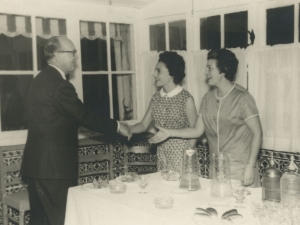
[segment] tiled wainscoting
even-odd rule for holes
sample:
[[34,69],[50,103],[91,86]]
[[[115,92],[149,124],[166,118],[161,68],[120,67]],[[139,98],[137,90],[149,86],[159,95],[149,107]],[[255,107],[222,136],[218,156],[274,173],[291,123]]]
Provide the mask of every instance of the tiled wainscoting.
[[[124,174],[124,145],[120,142],[114,142],[113,145],[113,168],[114,178]],[[90,164],[83,163],[79,164],[79,183],[81,184],[85,183],[89,183],[93,181],[93,177],[84,177],[80,176],[80,173],[84,171],[87,172],[86,170],[90,171],[94,171],[105,170],[108,166],[108,161],[98,162]],[[102,145],[98,145],[79,148],[79,157],[81,156],[88,155],[92,154],[105,153],[109,150],[109,146],[106,144]],[[128,156],[128,162],[156,162],[156,154],[155,152],[152,154],[136,154],[130,153]],[[128,168],[128,172],[150,172],[148,173],[155,172],[157,170],[155,166],[136,166]],[[142,140],[133,144],[139,146],[145,146],[149,145],[148,140]],[[99,176],[103,179],[107,179],[108,175],[103,177]]]
[[[264,170],[269,166],[269,160],[272,152],[274,153],[274,157],[276,165],[281,171],[284,171],[289,163],[290,156],[295,155],[295,162],[300,168],[300,157],[299,153],[294,153],[280,152],[269,150],[262,149],[259,155],[258,159],[260,170],[260,174],[263,174]],[[113,166],[114,176],[116,177],[124,173],[124,145],[120,142],[114,142],[113,147]],[[209,155],[208,146],[202,142],[197,145],[198,158],[199,156],[200,172],[201,176],[208,179]],[[79,147],[79,156],[93,154],[106,153],[109,149],[108,144],[96,144],[96,145],[85,147]],[[155,152],[152,154],[131,154],[127,157],[129,161],[136,161],[143,162],[156,161],[156,156]],[[98,170],[96,171],[102,170],[108,167],[108,162],[96,162],[92,164],[79,164],[79,173],[85,170]],[[17,160],[21,160],[23,152],[21,151],[12,151],[4,153],[4,163],[8,165],[13,163]],[[128,168],[128,171],[145,172],[155,172],[157,167],[149,166],[139,166],[135,167]],[[12,187],[8,187],[6,190],[7,194],[17,192],[26,189],[26,186],[22,185],[17,185]],[[80,184],[85,183],[92,182],[93,177],[80,177],[79,180]],[[6,179],[19,179],[19,174],[6,174]],[[149,145],[146,139],[134,143],[134,145]],[[18,218],[18,212],[13,209],[9,209],[9,213],[11,213],[14,217]],[[29,213],[26,217],[27,217],[27,223],[30,217]],[[0,224],[2,224],[2,215],[0,218]],[[2,206],[2,200],[1,202],[1,208]],[[107,177],[102,177],[105,179]]]
[[[23,154],[23,150],[15,150],[11,151],[1,152],[2,155],[3,153],[3,158],[4,164],[5,166],[9,165],[14,164],[21,161],[22,159]],[[26,190],[26,185],[23,183],[19,183],[21,184],[17,184],[10,186],[6,187],[6,194],[10,194],[20,192]],[[5,174],[5,180],[6,184],[8,181],[21,180],[19,172],[15,173],[9,173]],[[19,211],[12,208],[9,208],[8,211],[11,217],[18,220],[19,216]],[[1,209],[0,213],[1,213],[0,221],[1,225],[3,220],[2,213],[2,193],[0,193],[1,204],[0,205]],[[29,219],[29,213],[25,216],[26,218],[27,223]],[[10,223],[13,224],[15,223]]]

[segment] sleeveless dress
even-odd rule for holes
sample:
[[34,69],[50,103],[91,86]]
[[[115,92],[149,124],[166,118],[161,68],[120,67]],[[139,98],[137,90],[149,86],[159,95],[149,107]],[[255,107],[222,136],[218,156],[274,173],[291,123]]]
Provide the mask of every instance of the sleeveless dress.
[[[168,129],[180,129],[189,127],[189,126],[186,114],[186,105],[189,98],[192,98],[192,95],[187,91],[178,86],[177,90],[177,94],[175,89],[171,92],[175,91],[175,95],[168,97],[168,95],[162,96],[162,90],[153,95],[152,101],[152,118],[154,122],[155,126],[157,126]],[[183,152],[187,147],[188,140],[179,138],[170,138],[165,141],[161,143],[157,146],[158,171],[162,169],[162,165],[166,162],[166,169],[175,171],[181,173],[181,161],[183,157]]]

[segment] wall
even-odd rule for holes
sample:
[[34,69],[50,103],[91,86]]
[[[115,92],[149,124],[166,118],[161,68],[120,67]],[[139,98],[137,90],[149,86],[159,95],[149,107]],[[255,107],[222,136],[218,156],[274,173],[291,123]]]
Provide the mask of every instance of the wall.
[[[142,52],[150,54],[149,31],[149,25],[165,23],[168,27],[168,23],[178,20],[186,20],[187,42],[186,75],[186,88],[193,94],[198,110],[202,98],[199,94],[199,90],[203,87],[199,85],[199,79],[203,83],[205,64],[201,64],[196,70],[196,65],[200,61],[193,61],[194,57],[188,57],[204,51],[200,51],[200,18],[203,18],[217,15],[221,15],[221,33],[224,34],[224,22],[223,15],[235,12],[248,11],[248,31],[254,30],[255,34],[255,40],[254,45],[247,48],[251,54],[256,51],[279,46],[283,48],[290,46],[290,48],[299,47],[299,9],[300,0],[228,0],[224,1],[220,0],[190,0],[186,1],[174,0],[167,0],[163,1],[156,1],[142,9],[142,14],[144,26],[143,45]],[[273,135],[271,124],[276,124],[283,121],[285,116],[292,118],[296,125],[297,119],[280,112],[276,114],[277,118],[266,125],[265,123],[266,119],[271,113],[272,107],[267,108],[267,104],[260,103],[268,97],[260,98],[259,94],[268,88],[265,87],[261,88],[256,84],[260,82],[260,77],[264,77],[262,74],[254,72],[253,68],[258,70],[259,66],[252,65],[268,65],[266,64],[255,64],[256,60],[248,56],[244,75],[247,79],[247,86],[249,91],[256,99],[263,125],[264,135],[264,143],[263,148],[281,151],[300,151],[298,147],[291,146],[293,142],[298,143],[299,139],[299,134],[288,126],[286,134],[280,128],[272,129],[278,133]],[[279,44],[271,47],[266,45],[267,29],[267,21],[266,10],[278,7],[289,6],[294,4],[294,42],[287,45]],[[289,142],[284,147],[267,142],[267,138],[280,142],[283,135]],[[225,37],[221,34],[221,47],[224,47]],[[278,82],[278,89],[288,86]],[[298,79],[297,75],[291,79],[296,84]],[[297,72],[298,68],[294,67],[292,69],[293,74]],[[283,66],[281,67],[285,72],[290,70]],[[299,107],[298,100],[296,100],[295,107]],[[299,130],[299,126],[295,125],[295,130]],[[290,110],[297,115],[297,110]],[[248,44],[250,44],[250,34],[248,37]],[[280,107],[284,110],[290,107]],[[296,95],[293,88],[293,96]],[[144,74],[145,78],[148,75]],[[254,76],[257,74],[261,76]],[[287,139],[284,135],[288,136]]]
[[[141,49],[143,51],[149,51],[149,25],[153,24],[164,23],[179,20],[186,20],[187,36],[188,43],[187,44],[187,51],[199,51],[200,47],[200,42],[199,44],[200,36],[199,31],[200,23],[199,18],[215,15],[221,15],[225,13],[236,12],[246,10],[248,11],[248,30],[254,29],[256,35],[254,46],[264,46],[266,24],[266,20],[264,12],[266,7],[270,8],[274,7],[285,6],[290,4],[299,3],[299,1],[293,0],[214,0],[189,0],[185,1],[179,0],[165,0],[163,1],[155,1],[142,9],[143,27],[143,37]],[[196,78],[193,73],[190,77]],[[190,72],[194,73],[197,71],[192,71]]]
[[[261,15],[264,5],[278,6],[298,2],[294,0],[200,0],[188,0],[184,1],[180,0],[158,0],[140,9],[117,6],[109,6],[105,4],[98,4],[94,1],[55,0],[50,2],[45,0],[0,0],[1,7],[0,13],[5,13],[62,18],[66,18],[67,22],[68,37],[74,42],[77,49],[80,49],[79,20],[104,21],[131,23],[135,25],[136,67],[137,94],[138,108],[138,121],[143,118],[145,112],[149,104],[143,99],[148,99],[147,92],[142,91],[150,84],[145,82],[145,76],[152,75],[143,73],[142,54],[149,51],[149,24],[154,24],[161,21],[171,21],[185,19],[187,22],[187,38],[188,42],[187,47],[188,52],[199,51],[199,18],[211,14],[245,9],[249,10],[249,29],[254,29],[257,34],[263,34],[265,27],[265,18]],[[27,131],[21,131],[19,132],[3,132],[0,136],[0,145],[22,144],[26,142]],[[187,80],[187,89],[192,93],[197,93],[196,89],[199,88],[193,80],[198,79],[199,71],[194,71],[191,67],[190,62],[188,62],[187,69],[189,76]],[[71,80],[76,88],[79,98],[83,97],[81,81],[81,68],[80,61],[78,61],[78,67]],[[264,35],[257,35],[255,45],[262,45],[264,39]],[[136,123],[137,121],[130,121],[129,123]],[[34,30],[34,21],[32,21],[33,28]]]
[[[107,22],[106,21],[118,23],[128,23],[134,25],[135,35],[134,39],[135,43],[135,51],[138,52],[141,45],[140,42],[140,21],[141,15],[139,9],[103,4],[100,4],[68,0],[55,0],[51,1],[43,0],[0,0],[0,13],[24,15],[32,16],[32,22],[31,20],[33,36],[35,36],[35,16],[39,16],[51,18],[62,18],[66,19],[67,35],[74,43],[79,55],[80,55],[80,39],[79,20]],[[17,131],[15,132],[2,132],[0,135],[0,146],[16,144],[24,144],[27,136],[27,131]],[[82,88],[81,62],[79,58],[77,62],[77,67],[75,71],[71,76],[70,82],[74,85],[81,101],[83,97]],[[135,55],[136,67],[133,71],[137,71],[137,93],[139,93],[143,87],[141,73],[136,70],[140,69],[138,61],[138,56],[136,52]],[[140,105],[144,96],[140,95],[137,95],[138,107],[138,119],[143,116]],[[35,55],[35,43],[33,43],[33,49]],[[37,69],[32,74],[38,74]]]

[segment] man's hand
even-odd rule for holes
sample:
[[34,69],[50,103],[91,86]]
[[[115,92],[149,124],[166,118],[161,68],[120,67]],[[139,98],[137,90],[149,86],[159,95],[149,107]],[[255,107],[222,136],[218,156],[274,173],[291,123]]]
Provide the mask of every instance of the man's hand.
[[119,131],[118,129],[118,133],[124,136],[128,136],[127,137],[129,141],[132,136],[132,134],[130,130],[130,126],[125,122],[119,122],[120,126]]
[[170,131],[168,129],[160,128],[162,127],[157,127],[159,130],[153,137],[148,140],[150,144],[155,144],[163,141],[170,137]]

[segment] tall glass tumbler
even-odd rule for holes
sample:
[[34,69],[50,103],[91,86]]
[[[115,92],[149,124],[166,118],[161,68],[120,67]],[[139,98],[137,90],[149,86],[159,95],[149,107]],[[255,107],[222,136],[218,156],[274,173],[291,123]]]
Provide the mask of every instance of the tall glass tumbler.
[[213,180],[211,190],[211,196],[217,198],[224,198],[233,196],[232,192],[232,188],[230,176],[230,166],[229,157],[227,153],[220,152],[218,153],[213,153]]

